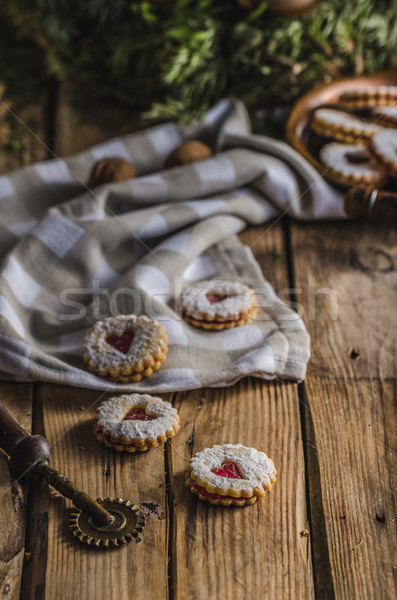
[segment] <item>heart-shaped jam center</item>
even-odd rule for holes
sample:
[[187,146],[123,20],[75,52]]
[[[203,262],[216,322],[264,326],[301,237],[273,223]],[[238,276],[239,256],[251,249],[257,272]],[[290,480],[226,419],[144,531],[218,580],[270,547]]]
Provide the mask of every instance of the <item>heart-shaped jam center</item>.
[[156,417],[151,416],[147,414],[145,408],[141,407],[134,407],[126,414],[123,420],[132,420],[147,421],[152,420]]
[[107,343],[115,348],[122,353],[127,354],[132,342],[135,335],[133,331],[129,330],[124,332],[121,336],[115,335],[108,336],[106,339]]
[[230,461],[225,461],[219,469],[211,470],[216,475],[227,478],[240,479],[244,479],[238,467],[234,462]]
[[223,300],[228,297],[227,294],[222,294],[214,292],[212,292],[207,294],[207,298],[211,305],[212,304],[217,303]]

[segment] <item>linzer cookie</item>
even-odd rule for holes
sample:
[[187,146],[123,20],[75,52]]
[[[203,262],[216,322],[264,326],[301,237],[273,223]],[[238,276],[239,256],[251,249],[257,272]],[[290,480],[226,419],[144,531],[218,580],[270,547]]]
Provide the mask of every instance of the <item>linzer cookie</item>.
[[389,105],[394,103],[397,99],[397,86],[388,86],[381,85],[377,86],[366,86],[349,90],[343,93],[339,98],[339,103],[343,108],[350,109],[355,109],[364,108],[382,105]]
[[372,109],[372,114],[376,121],[376,123],[382,126],[387,127],[397,128],[397,106],[377,106]]
[[83,341],[83,358],[91,372],[106,379],[123,383],[138,382],[144,377],[148,377],[158,370],[167,353],[167,337],[164,327],[154,320],[150,319],[146,316],[126,315],[120,315],[116,317],[109,317],[103,321],[99,321],[88,332]]
[[397,130],[387,128],[389,129],[384,129],[375,135],[371,140],[368,147],[369,151],[378,163],[388,174],[394,178],[397,178]]
[[181,295],[181,311],[183,319],[193,326],[209,330],[221,330],[243,325],[253,318],[257,311],[257,300],[254,290],[241,283],[217,280],[208,280],[199,282],[185,288]]
[[315,111],[311,122],[312,129],[318,134],[335,139],[342,142],[349,143],[365,143],[369,139],[377,132],[381,130],[381,127],[342,111],[325,108],[320,108]]
[[347,185],[363,184],[382,185],[388,180],[387,176],[374,162],[365,146],[350,145],[334,142],[332,142],[322,147],[319,155],[320,159],[327,168],[327,173],[337,177],[339,181],[342,181]]
[[144,451],[155,447],[172,437],[177,433],[180,427],[180,419],[177,411],[170,403],[149,395],[131,394],[111,398],[100,405],[97,412],[97,420],[94,427],[94,432],[100,442],[119,451],[126,451],[132,453],[138,451]]
[[266,491],[270,491],[276,480],[276,472],[273,461],[264,453],[252,448],[248,448],[240,444],[235,445],[227,444],[222,446],[216,445],[211,448],[206,448],[194,455],[190,461],[189,468],[185,476],[185,485],[202,500],[215,504],[242,506],[256,502],[257,498],[264,496]]

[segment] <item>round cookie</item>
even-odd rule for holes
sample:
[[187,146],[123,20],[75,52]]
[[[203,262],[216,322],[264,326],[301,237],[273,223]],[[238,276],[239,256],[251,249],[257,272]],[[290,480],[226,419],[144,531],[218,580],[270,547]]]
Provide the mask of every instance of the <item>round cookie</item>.
[[351,115],[342,111],[325,108],[320,108],[315,111],[311,122],[311,126],[314,131],[319,134],[328,137],[347,143],[365,143],[369,139],[377,132],[382,129],[370,122]]
[[397,178],[397,130],[388,128],[382,130],[374,136],[369,143],[368,147],[369,151],[381,168],[393,178]]
[[372,109],[372,115],[376,118],[376,123],[384,127],[388,127],[397,128],[397,106],[393,105],[394,106],[377,106]]
[[240,444],[227,444],[222,446],[216,445],[211,448],[206,448],[194,455],[190,461],[188,470],[185,475],[185,485],[202,500],[215,504],[243,506],[247,504],[252,504],[260,497],[264,496],[266,491],[270,491],[276,480],[276,472],[273,461],[264,453],[252,448],[248,448]]
[[183,319],[195,327],[212,330],[221,330],[243,325],[253,318],[257,311],[257,300],[254,290],[239,282],[234,282],[218,280],[206,280],[191,285],[185,288],[181,295],[181,311]]
[[98,321],[87,333],[83,341],[83,358],[91,372],[98,376],[121,383],[138,382],[143,378],[152,375],[154,371],[158,370],[167,353],[167,337],[164,327],[157,322],[144,315],[139,316],[133,315],[120,315],[116,317],[109,317],[103,321]]
[[348,109],[355,109],[371,107],[381,105],[389,105],[394,103],[397,99],[397,86],[388,86],[381,85],[377,86],[365,86],[344,92],[339,98],[339,105]]
[[387,176],[374,162],[365,146],[353,146],[336,142],[332,142],[322,147],[319,155],[322,162],[327,167],[327,172],[337,178],[342,182],[348,185],[363,184],[383,185],[387,180]]
[[204,160],[212,156],[212,151],[207,145],[197,140],[191,140],[182,144],[172,151],[167,157],[164,165],[166,169],[180,166]]
[[130,453],[137,451],[144,451],[155,447],[172,437],[177,433],[180,427],[180,419],[177,411],[170,403],[149,395],[133,394],[128,394],[111,398],[100,405],[97,411],[97,420],[94,427],[94,432],[100,442],[119,451],[126,451]]

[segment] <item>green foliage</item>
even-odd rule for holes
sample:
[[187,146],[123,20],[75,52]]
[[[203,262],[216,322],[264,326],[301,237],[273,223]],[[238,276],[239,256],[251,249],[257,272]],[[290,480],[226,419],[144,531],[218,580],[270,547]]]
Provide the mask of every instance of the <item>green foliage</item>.
[[74,98],[91,113],[90,107],[106,102],[129,107],[152,118],[189,120],[200,115],[219,98],[226,96],[239,97],[251,107],[269,108],[289,104],[315,83],[348,74],[368,73],[378,69],[397,67],[397,0],[323,0],[315,12],[293,19],[270,16],[264,2],[249,12],[232,0],[178,0],[171,4],[158,4],[124,0],[6,0],[9,6],[8,15],[21,33],[24,42],[35,43],[45,50],[48,68],[60,78],[68,80],[75,88]]
[[[36,19],[36,12],[33,21],[29,21],[29,9],[28,2],[23,2],[23,17],[16,20],[12,4],[0,2],[0,81],[15,92],[15,96],[19,96],[31,101],[37,100],[40,95],[46,75],[46,63],[45,54],[35,36],[34,30]],[[13,106],[18,108],[18,101],[14,100]]]

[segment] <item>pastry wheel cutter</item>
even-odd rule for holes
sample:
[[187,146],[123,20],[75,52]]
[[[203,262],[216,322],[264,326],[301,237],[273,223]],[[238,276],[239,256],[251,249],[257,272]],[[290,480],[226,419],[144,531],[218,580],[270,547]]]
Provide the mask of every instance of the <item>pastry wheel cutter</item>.
[[58,471],[50,466],[50,445],[45,437],[38,435],[28,435],[13,418],[5,406],[0,401],[0,446],[9,457],[9,463],[12,473],[19,477],[27,475],[42,477],[53,487],[65,497],[71,499],[78,510],[73,510],[69,519],[69,526],[74,536],[84,543],[101,548],[110,548],[119,546],[127,543],[138,536],[142,531],[145,523],[144,516],[139,507],[119,498],[98,498],[96,501],[84,492],[78,490],[74,484]]

